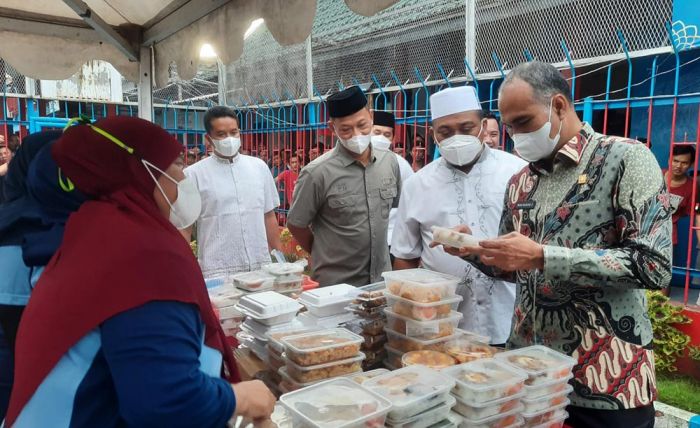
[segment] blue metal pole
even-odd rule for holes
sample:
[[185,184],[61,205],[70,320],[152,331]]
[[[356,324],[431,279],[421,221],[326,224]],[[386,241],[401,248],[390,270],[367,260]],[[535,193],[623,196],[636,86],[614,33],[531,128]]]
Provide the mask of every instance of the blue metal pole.
[[[383,99],[385,108],[386,108],[387,99],[382,86],[374,74],[372,74],[371,78],[379,90],[381,95]],[[375,97],[374,104],[374,110],[378,110],[378,103],[379,97]]]
[[593,104],[593,98],[591,97],[587,97],[584,99],[583,108],[583,119],[585,122],[592,123],[593,119],[593,111],[594,113]]
[[531,53],[528,48],[525,48],[524,50],[524,54],[526,59],[528,62],[532,62],[534,59],[533,55]]
[[478,81],[474,72],[471,66],[466,58],[464,60],[465,67],[469,74],[476,89],[478,99],[479,98],[480,100],[480,95],[479,90],[480,90]]
[[448,87],[452,87],[452,85],[442,65],[443,64],[438,63],[436,64],[438,69],[438,70],[448,86]]

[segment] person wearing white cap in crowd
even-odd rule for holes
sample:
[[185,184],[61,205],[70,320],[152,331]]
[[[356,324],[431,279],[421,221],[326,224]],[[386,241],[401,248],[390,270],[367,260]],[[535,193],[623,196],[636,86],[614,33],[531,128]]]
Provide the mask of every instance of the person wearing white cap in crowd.
[[[371,141],[372,147],[376,149],[390,151],[394,140],[394,136],[395,118],[393,114],[389,112],[379,111],[374,111]],[[399,168],[402,182],[404,182],[414,174],[413,169],[406,159],[399,153],[395,153]],[[392,208],[390,212],[387,239],[388,244],[391,245],[392,237],[396,214],[396,209]]]
[[459,224],[469,224],[476,239],[497,237],[507,183],[511,177],[526,165],[525,161],[503,151],[490,149],[478,139],[485,121],[475,89],[471,85],[444,89],[431,96],[432,130],[442,158],[430,163],[405,182],[402,190],[390,252],[395,256],[394,269],[414,268],[420,266],[462,278],[457,291],[464,299],[458,309],[464,314],[459,327],[490,337],[493,345],[505,344],[509,334],[515,299],[515,284],[485,276],[468,262],[445,253],[441,247],[431,248],[433,226],[450,228]]

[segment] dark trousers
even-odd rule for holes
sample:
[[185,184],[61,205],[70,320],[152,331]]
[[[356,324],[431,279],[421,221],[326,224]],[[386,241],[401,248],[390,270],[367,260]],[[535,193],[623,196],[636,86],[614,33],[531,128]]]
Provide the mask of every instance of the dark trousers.
[[601,410],[570,406],[566,409],[570,417],[566,420],[565,424],[573,428],[653,428],[655,421],[655,410],[652,404],[644,407],[621,410]]
[[4,419],[9,404],[9,400],[13,382],[15,344],[17,332],[24,306],[20,306],[0,305],[0,325],[1,329],[0,340],[0,420]]

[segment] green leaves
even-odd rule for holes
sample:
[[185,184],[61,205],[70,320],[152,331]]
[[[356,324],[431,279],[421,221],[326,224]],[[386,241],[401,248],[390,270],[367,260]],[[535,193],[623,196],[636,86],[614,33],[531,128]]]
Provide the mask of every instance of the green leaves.
[[690,337],[679,330],[674,326],[680,324],[688,324],[693,321],[682,313],[682,307],[671,304],[668,297],[658,291],[648,291],[647,295],[648,303],[648,312],[652,325],[654,336],[653,340],[656,370],[662,372],[674,372],[678,369],[675,366],[677,358],[683,356],[687,349],[691,358],[700,359],[700,348],[689,346]]

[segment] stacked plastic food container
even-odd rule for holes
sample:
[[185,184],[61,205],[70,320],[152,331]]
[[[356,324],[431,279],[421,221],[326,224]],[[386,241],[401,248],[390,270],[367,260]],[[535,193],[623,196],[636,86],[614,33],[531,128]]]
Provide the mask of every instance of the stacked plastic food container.
[[362,371],[361,363],[365,359],[365,355],[359,350],[362,342],[361,337],[343,328],[332,328],[283,337],[281,342],[285,348],[281,358],[285,365],[279,369],[279,373],[282,378],[283,384],[281,389],[286,392],[303,388],[323,380],[355,373]]
[[230,339],[235,338],[239,331],[240,327],[244,319],[244,315],[234,307],[239,301],[243,294],[241,291],[236,288],[230,283],[218,279],[214,281],[208,281],[208,284],[213,284],[214,286],[208,289],[209,294],[212,305],[219,318],[221,324],[226,337]]
[[[446,343],[459,338],[457,327],[462,315],[456,309],[462,298],[455,293],[459,278],[444,274],[423,269],[409,269],[384,273],[387,290],[387,307],[384,311],[387,319],[385,330],[388,342],[386,348],[388,355],[384,364],[388,368],[393,369],[401,367],[403,354],[412,351],[429,351],[444,352]],[[434,358],[437,354],[431,354]]]
[[272,288],[275,291],[287,295],[292,295],[302,292],[303,272],[306,265],[305,261],[298,263],[273,263],[267,264],[262,267],[262,272],[273,277]]
[[347,322],[341,326],[363,337],[362,350],[366,355],[363,365],[364,370],[372,370],[381,366],[387,354],[384,348],[386,337],[384,330],[386,319],[383,311],[386,306],[385,287],[384,281],[355,289],[355,300],[347,307],[348,311],[357,317],[351,321]]
[[241,346],[249,349],[263,361],[268,361],[267,344],[267,337],[270,332],[292,329],[299,326],[293,321],[301,306],[297,301],[274,291],[267,291],[243,296],[234,308],[247,317],[241,326],[242,332],[237,336]]
[[483,359],[445,369],[442,373],[456,380],[455,388],[451,391],[456,400],[454,411],[464,417],[463,426],[468,427],[521,427],[523,422],[521,415],[524,409],[521,400],[525,394],[524,387],[526,375],[522,372],[494,359]]
[[455,384],[455,380],[439,372],[423,366],[418,365],[404,368],[378,376],[366,381],[361,385],[390,401],[393,406],[387,416],[386,427],[403,427],[422,428],[440,424],[437,426],[458,426],[449,422],[451,408],[455,405],[456,399],[449,394]]
[[392,408],[391,402],[380,395],[347,378],[339,378],[316,384],[310,387],[283,395],[280,399],[281,404],[292,414],[294,427],[333,428],[352,428],[361,427],[378,428],[383,427],[388,413]]
[[352,294],[355,292],[356,288],[348,284],[339,284],[336,285],[324,287],[303,292],[300,296],[298,301],[306,307],[307,312],[300,314],[298,318],[304,325],[311,326],[317,326],[323,328],[332,328],[353,318],[353,316],[345,311],[345,307],[353,300]]
[[496,360],[516,368],[525,373],[523,405],[522,415],[526,427],[551,428],[561,427],[568,415],[564,408],[569,404],[568,396],[573,389],[568,383],[572,376],[572,370],[577,360],[543,346],[537,345],[505,352],[496,355]]

